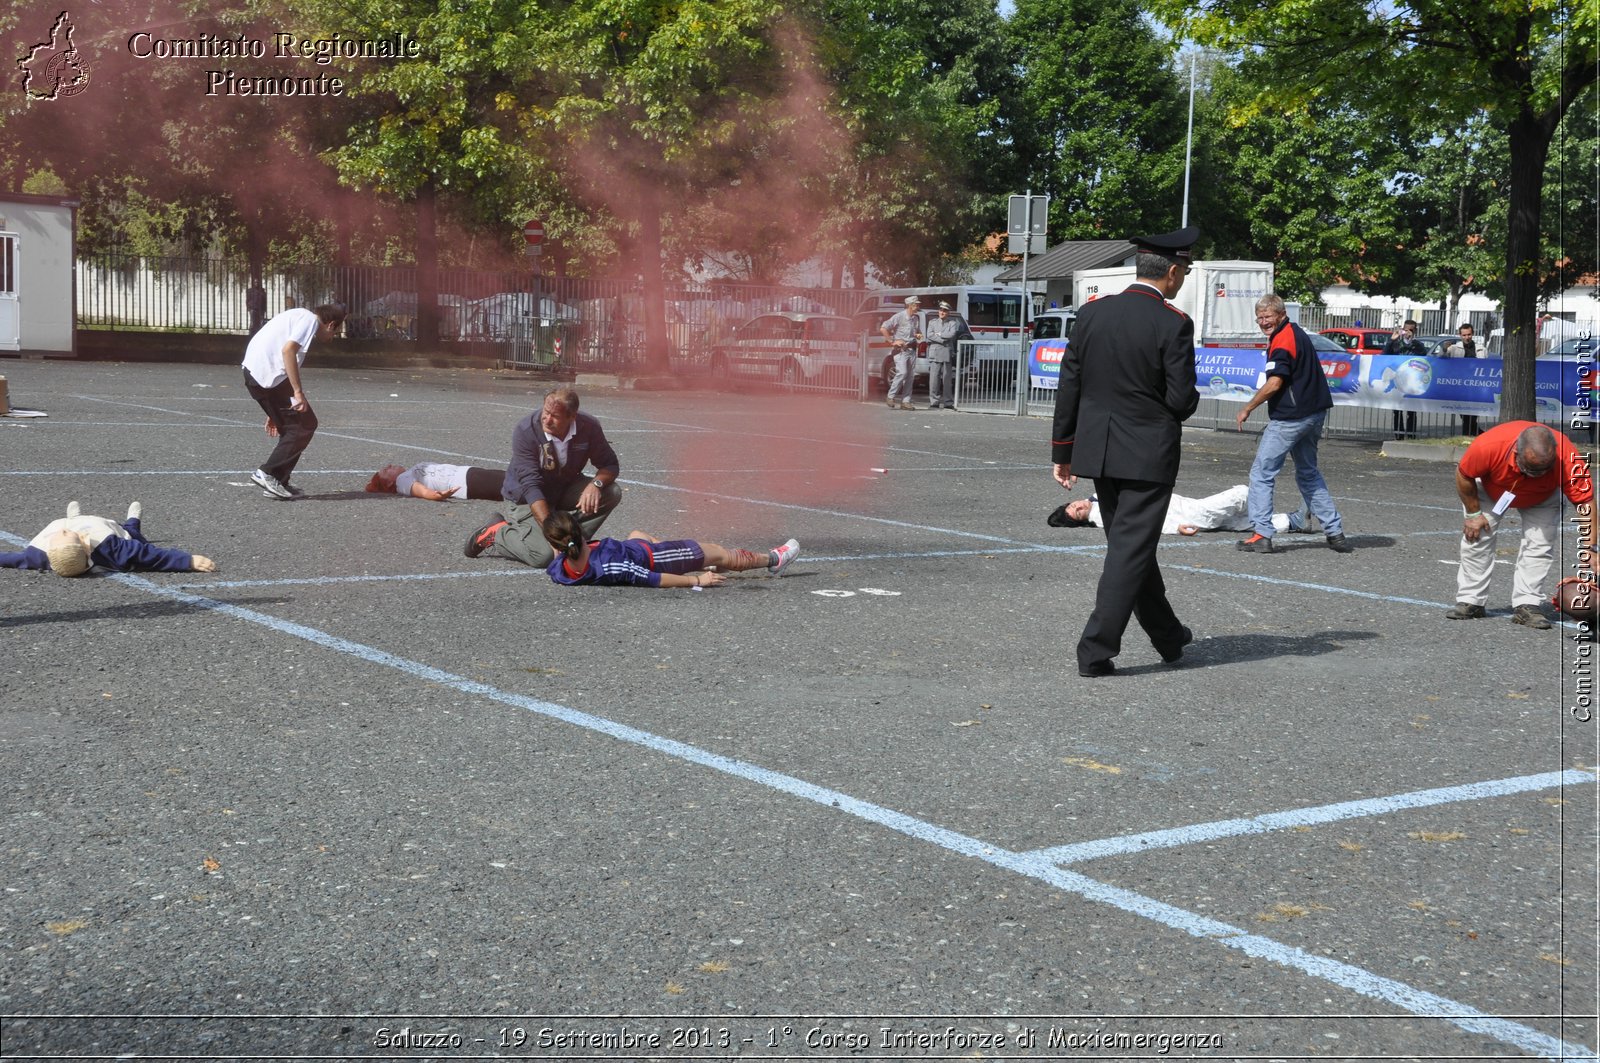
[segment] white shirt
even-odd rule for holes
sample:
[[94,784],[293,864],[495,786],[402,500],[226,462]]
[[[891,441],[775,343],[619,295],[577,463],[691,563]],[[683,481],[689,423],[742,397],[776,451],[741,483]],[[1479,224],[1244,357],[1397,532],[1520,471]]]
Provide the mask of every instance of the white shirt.
[[283,347],[292,340],[297,346],[297,365],[303,365],[305,354],[320,327],[321,321],[313,311],[302,308],[294,308],[284,311],[270,319],[251,338],[242,364],[259,386],[271,388],[287,380],[287,375],[283,360]]
[[[1162,534],[1178,534],[1180,525],[1191,525],[1200,531],[1246,531],[1252,528],[1247,512],[1248,486],[1241,484],[1203,498],[1194,498],[1176,494],[1172,495],[1162,528]],[[1105,527],[1097,498],[1091,498],[1090,520],[1096,526]],[[1273,515],[1274,528],[1278,531],[1289,530],[1288,514],[1278,513]]]
[[58,519],[49,523],[28,545],[44,551],[46,544],[54,535],[63,530],[69,530],[84,536],[88,540],[91,551],[109,537],[131,538],[130,533],[109,518],[86,514],[78,516]]
[[567,463],[568,445],[575,435],[577,426],[577,418],[574,417],[565,436],[559,439],[548,437],[556,454],[559,468],[564,468]]
[[412,484],[420,482],[424,487],[441,492],[456,488],[451,498],[467,499],[467,480],[468,466],[423,462],[415,465],[396,477],[394,490],[397,494],[410,496]]

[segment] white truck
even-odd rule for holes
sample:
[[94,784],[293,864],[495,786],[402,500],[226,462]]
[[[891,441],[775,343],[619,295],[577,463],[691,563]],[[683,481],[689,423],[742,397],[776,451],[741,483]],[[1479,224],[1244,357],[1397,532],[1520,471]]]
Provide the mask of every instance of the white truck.
[[[1194,262],[1184,285],[1173,302],[1195,321],[1196,346],[1263,347],[1266,343],[1254,320],[1256,299],[1273,290],[1274,274],[1272,263],[1263,261],[1220,260]],[[1086,304],[1096,298],[1121,292],[1135,279],[1132,264],[1077,272],[1074,276],[1074,308],[1081,313]]]

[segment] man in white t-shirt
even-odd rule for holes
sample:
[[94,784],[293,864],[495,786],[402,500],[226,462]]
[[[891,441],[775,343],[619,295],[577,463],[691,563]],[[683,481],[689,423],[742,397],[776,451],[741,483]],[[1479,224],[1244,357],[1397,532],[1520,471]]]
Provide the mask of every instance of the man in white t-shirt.
[[339,334],[346,312],[342,306],[327,304],[312,309],[290,308],[273,317],[250,338],[242,365],[246,388],[266,414],[266,433],[279,440],[267,461],[250,477],[269,498],[292,499],[304,492],[290,485],[290,477],[319,424],[304,394],[300,369],[311,342],[322,335],[331,338]]
[[[1247,509],[1248,485],[1241,484],[1205,497],[1195,498],[1172,494],[1161,530],[1163,534],[1194,535],[1203,531],[1245,531],[1250,525]],[[1055,527],[1104,526],[1097,498],[1091,497],[1065,503],[1050,514],[1046,522]],[[1298,512],[1273,514],[1274,530],[1298,533],[1318,531],[1320,525],[1304,506]]]
[[385,466],[374,475],[365,488],[367,492],[396,494],[438,501],[457,499],[500,500],[506,470],[427,462],[420,462],[408,468],[395,464]]

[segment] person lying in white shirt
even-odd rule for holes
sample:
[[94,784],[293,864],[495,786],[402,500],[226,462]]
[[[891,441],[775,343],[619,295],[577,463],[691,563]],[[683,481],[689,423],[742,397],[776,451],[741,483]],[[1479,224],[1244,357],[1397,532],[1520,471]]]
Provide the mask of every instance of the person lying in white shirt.
[[[1240,484],[1204,498],[1193,498],[1177,494],[1172,495],[1162,529],[1163,533],[1191,536],[1203,531],[1247,531],[1252,526],[1247,514],[1248,485]],[[1103,527],[1098,501],[1093,496],[1065,503],[1050,514],[1046,522],[1052,527]],[[1277,531],[1294,533],[1319,531],[1316,519],[1303,506],[1298,512],[1274,514],[1273,523]]]

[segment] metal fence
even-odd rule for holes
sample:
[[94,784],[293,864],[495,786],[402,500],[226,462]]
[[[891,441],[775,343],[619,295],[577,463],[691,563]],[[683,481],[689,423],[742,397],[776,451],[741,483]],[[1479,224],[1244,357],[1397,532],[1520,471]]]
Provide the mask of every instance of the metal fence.
[[[528,367],[562,366],[620,370],[645,363],[645,301],[638,281],[540,276],[529,270],[491,271],[448,268],[436,271],[441,340],[493,346],[509,364]],[[78,327],[248,335],[252,323],[245,299],[251,282],[246,265],[240,260],[154,257],[106,254],[78,262]],[[288,307],[340,303],[348,307],[347,337],[415,342],[418,315],[417,272],[415,266],[343,266],[308,263],[275,270],[262,277],[267,317]],[[733,327],[763,313],[782,310],[851,315],[868,293],[858,290],[714,283],[669,285],[665,292],[666,337],[672,366],[691,369],[709,367],[712,349]]]
[[[961,411],[1022,416],[1052,417],[1057,389],[1035,386],[1028,371],[1026,348],[1015,341],[959,343],[958,362],[965,369],[956,375],[956,405]],[[1458,414],[1423,411],[1402,411],[1363,405],[1336,405],[1329,413],[1325,429],[1327,437],[1359,439],[1449,438],[1463,435],[1462,417]],[[1220,430],[1236,430],[1240,402],[1204,397],[1185,425]],[[1563,417],[1540,408],[1539,418],[1553,424],[1565,423]],[[1480,423],[1486,428],[1494,420],[1488,415],[1480,415]],[[1259,431],[1261,421],[1258,413],[1253,430]]]

